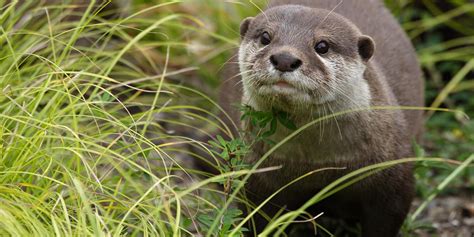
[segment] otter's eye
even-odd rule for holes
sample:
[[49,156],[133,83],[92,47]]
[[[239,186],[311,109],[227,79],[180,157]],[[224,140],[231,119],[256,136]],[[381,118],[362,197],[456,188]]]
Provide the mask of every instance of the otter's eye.
[[319,54],[326,54],[329,50],[329,44],[325,41],[320,41],[322,42],[317,43],[315,47],[316,52]]
[[262,45],[269,45],[271,42],[271,38],[269,33],[267,32],[263,32],[260,38],[260,41]]

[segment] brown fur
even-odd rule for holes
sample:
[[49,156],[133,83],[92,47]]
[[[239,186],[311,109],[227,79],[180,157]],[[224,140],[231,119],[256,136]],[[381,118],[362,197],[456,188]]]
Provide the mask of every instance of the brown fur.
[[[319,36],[337,42],[332,52],[347,60],[362,61],[366,68],[363,77],[369,86],[371,98],[369,106],[423,106],[423,86],[420,69],[412,45],[401,28],[380,1],[374,0],[343,1],[341,5],[335,8],[339,1],[323,0],[275,0],[270,3],[270,9],[256,18],[244,21],[241,27],[244,45],[257,39],[262,27],[276,30],[274,44],[258,52],[257,59],[251,63],[254,70],[265,70],[266,57],[271,54],[286,49],[307,63],[301,68],[302,74],[313,76],[317,74],[329,77],[323,62],[308,49],[308,45],[318,41]],[[257,204],[287,183],[311,171],[327,167],[346,167],[346,170],[326,171],[315,174],[302,180],[288,188],[271,200],[263,209],[268,214],[273,215],[281,208],[293,209],[297,208],[331,182],[349,172],[369,165],[410,156],[412,142],[422,131],[422,112],[395,110],[372,110],[340,117],[309,128],[280,148],[266,160],[261,167],[282,166],[282,169],[272,172],[254,175],[249,181],[247,188],[251,200]],[[342,218],[353,218],[362,223],[363,237],[396,236],[409,209],[413,194],[413,177],[410,165],[399,165],[372,176],[335,195],[312,209],[314,216],[324,210],[327,215]],[[317,106],[293,105],[285,102],[287,98],[283,97],[274,99],[269,102],[263,98],[250,98],[243,97],[244,102],[252,101],[254,109],[267,110],[273,106],[290,113],[297,124],[301,126],[315,118],[314,114],[306,112]],[[240,124],[239,113],[232,105],[242,99],[242,88],[237,86],[240,78],[233,80],[226,80],[221,89],[221,105],[231,116],[236,124]],[[253,163],[269,150],[269,146],[262,141],[252,146],[252,151],[246,158],[246,162]],[[289,135],[291,131],[280,127],[271,139],[278,141]],[[258,215],[255,219],[259,231],[263,229],[266,221]],[[238,73],[238,69],[231,65],[227,70],[228,79]],[[286,4],[297,4],[313,8],[319,8],[327,10],[309,10],[301,7],[283,6]],[[371,58],[373,49],[367,42],[371,37],[375,42],[375,55]],[[312,35],[313,29],[308,31],[308,27],[319,26],[316,35]],[[327,12],[333,9],[340,15]]]
[[[297,4],[317,8],[332,10],[348,19],[358,27],[362,33],[368,35],[373,38],[376,43],[376,49],[374,57],[372,61],[377,62],[378,68],[386,78],[386,80],[397,99],[400,106],[420,106],[424,104],[424,84],[422,79],[421,81],[422,74],[413,46],[403,30],[395,19],[384,6],[383,1],[379,0],[345,0],[336,8],[340,1],[336,0],[274,0],[270,2],[269,7],[288,4]],[[416,111],[404,111],[409,122],[407,129],[413,135],[418,135],[423,126],[422,121],[422,112]]]

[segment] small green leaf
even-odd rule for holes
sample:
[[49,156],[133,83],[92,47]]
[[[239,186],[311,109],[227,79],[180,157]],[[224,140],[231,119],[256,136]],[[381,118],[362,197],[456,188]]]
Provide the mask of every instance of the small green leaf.
[[222,137],[223,136],[218,135],[217,138],[219,142],[222,146],[224,148],[225,148],[227,143]]
[[111,100],[111,95],[106,91],[102,94],[101,101],[108,102]]
[[208,141],[209,144],[215,148],[222,148],[220,149],[224,148],[215,142],[213,141],[212,141]]
[[291,130],[296,130],[297,128],[297,127],[293,121],[291,119],[289,115],[285,112],[279,112],[277,115],[278,120],[282,125]]

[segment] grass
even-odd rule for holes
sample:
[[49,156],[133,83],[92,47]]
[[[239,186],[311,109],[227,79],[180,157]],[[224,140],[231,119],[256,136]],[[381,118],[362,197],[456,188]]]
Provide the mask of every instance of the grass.
[[[200,138],[220,129],[230,135],[230,129],[216,115],[220,111],[214,100],[222,66],[238,45],[238,25],[242,17],[257,14],[264,2],[195,0],[185,1],[133,1],[128,15],[110,19],[104,12],[116,10],[107,8],[99,13],[92,3],[77,12],[73,3],[42,5],[33,1],[0,1],[0,162],[0,236],[113,236],[128,235],[137,236],[225,235],[241,233],[244,216],[233,206],[235,200],[246,202],[240,191],[244,184],[238,178],[245,179],[254,172],[271,172],[257,167],[237,167],[229,156],[221,168],[223,174],[205,179],[197,178],[202,172],[194,169],[190,157],[200,158],[190,152],[190,147],[219,148],[219,144],[204,143]],[[428,78],[427,101],[434,108],[441,106],[474,116],[472,75],[473,35],[464,22],[474,17],[471,4],[452,3],[446,13],[428,0],[421,5],[405,1],[389,3],[415,44]],[[427,201],[406,221],[405,234],[413,233],[418,215],[430,200],[445,193],[456,193],[459,188],[473,186],[473,167],[468,165],[473,160],[474,123],[458,113],[435,112],[427,122],[426,155],[419,149],[420,157],[398,162],[417,162],[418,196]],[[315,196],[307,206],[344,187],[342,179],[355,181],[392,164],[387,163],[366,168],[339,180]],[[304,214],[304,208],[276,217],[267,229],[280,231],[297,216]],[[223,148],[230,144],[239,149],[238,136],[231,141],[222,141]],[[445,38],[444,31],[455,32],[455,37]],[[226,155],[215,154],[208,150],[217,159],[224,159]],[[222,191],[217,184],[230,184]],[[431,156],[447,159],[421,158]]]

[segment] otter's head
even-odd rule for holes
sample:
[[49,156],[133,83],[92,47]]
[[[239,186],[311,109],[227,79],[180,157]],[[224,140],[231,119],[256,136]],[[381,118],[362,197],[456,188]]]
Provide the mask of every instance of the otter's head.
[[242,40],[239,52],[239,63],[242,76],[244,91],[243,102],[263,110],[273,107],[289,112],[308,113],[326,105],[334,105],[332,109],[337,110],[361,107],[366,107],[370,105],[370,91],[368,85],[363,76],[368,60],[373,56],[375,48],[374,42],[370,37],[362,35],[358,29],[351,22],[339,15],[325,10],[293,5],[288,5],[271,8],[254,18],[248,18],[243,21],[240,29]]

